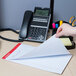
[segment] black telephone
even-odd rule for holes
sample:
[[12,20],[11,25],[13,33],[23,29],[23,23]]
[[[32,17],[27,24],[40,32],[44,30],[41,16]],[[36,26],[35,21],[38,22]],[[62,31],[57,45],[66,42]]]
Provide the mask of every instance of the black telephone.
[[15,31],[15,30],[9,28],[1,29],[0,28],[0,32],[5,31],[11,30],[16,33],[19,34],[19,39],[17,40],[10,39],[0,36],[1,39],[14,42],[20,42],[26,40],[32,41],[43,42],[47,39],[47,35],[49,27],[51,17],[50,10],[49,8],[45,8],[35,7],[35,8],[34,12],[30,11],[26,11],[24,14],[24,16],[22,24],[20,31],[20,32]]
[[43,42],[46,40],[49,27],[50,20],[51,16],[50,14],[50,10],[47,8],[41,9],[43,8],[36,7],[34,11],[34,13],[31,11],[26,11],[24,15],[22,26],[19,34],[19,40],[23,39],[24,40],[34,41]]

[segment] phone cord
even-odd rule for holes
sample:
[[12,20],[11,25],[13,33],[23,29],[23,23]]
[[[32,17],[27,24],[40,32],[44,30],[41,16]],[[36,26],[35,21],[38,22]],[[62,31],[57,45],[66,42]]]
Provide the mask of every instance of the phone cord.
[[[24,40],[23,39],[17,40],[9,39],[2,36],[0,36],[0,39],[7,40],[5,41],[17,42],[23,42]],[[12,31],[16,33],[17,34],[18,34],[20,33],[14,30],[15,29],[7,28],[2,28],[1,30],[0,28],[0,32],[7,31]]]

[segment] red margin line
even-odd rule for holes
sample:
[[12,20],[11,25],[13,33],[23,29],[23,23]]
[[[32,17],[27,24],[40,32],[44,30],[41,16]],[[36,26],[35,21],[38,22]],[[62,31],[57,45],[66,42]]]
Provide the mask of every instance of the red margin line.
[[3,55],[2,59],[5,59],[13,52],[22,44],[20,43],[18,43],[15,47],[4,56]]

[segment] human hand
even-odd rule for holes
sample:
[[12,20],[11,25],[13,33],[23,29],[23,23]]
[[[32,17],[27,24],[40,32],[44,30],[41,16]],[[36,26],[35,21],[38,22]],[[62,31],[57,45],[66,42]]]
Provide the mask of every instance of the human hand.
[[75,36],[76,34],[76,27],[73,27],[66,23],[63,23],[58,29],[56,33],[56,37],[65,36]]

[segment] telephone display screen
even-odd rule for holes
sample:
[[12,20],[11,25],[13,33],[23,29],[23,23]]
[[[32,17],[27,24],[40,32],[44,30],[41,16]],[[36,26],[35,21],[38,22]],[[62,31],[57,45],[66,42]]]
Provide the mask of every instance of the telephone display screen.
[[49,12],[49,10],[42,10],[36,9],[35,15],[38,16],[48,16]]

